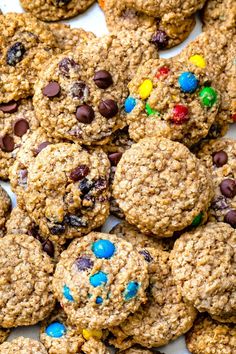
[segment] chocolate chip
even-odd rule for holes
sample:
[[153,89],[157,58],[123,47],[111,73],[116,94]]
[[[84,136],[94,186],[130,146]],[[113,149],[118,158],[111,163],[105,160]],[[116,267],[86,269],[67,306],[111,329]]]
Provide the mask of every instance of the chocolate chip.
[[15,146],[13,137],[9,135],[5,134],[7,135],[5,135],[1,137],[0,138],[0,146],[3,151],[7,152],[11,152],[13,151]]
[[50,230],[51,234],[55,235],[59,235],[64,233],[65,231],[65,226],[62,224],[56,224],[50,228]]
[[117,152],[115,153],[109,154],[108,157],[110,161],[112,166],[117,166],[117,165],[120,160],[122,156],[122,153],[121,152]]
[[93,120],[95,116],[95,115],[94,111],[92,107],[88,105],[81,105],[83,106],[79,106],[76,111],[76,117],[79,122],[86,124],[90,124]]
[[83,196],[89,193],[90,191],[93,187],[94,183],[86,178],[85,178],[80,182],[79,187],[79,188]]
[[4,113],[13,113],[17,111],[18,109],[18,104],[15,102],[10,103],[12,102],[5,104],[1,104],[0,107],[0,111],[2,111]]
[[161,30],[157,30],[155,34],[153,36],[151,40],[151,44],[152,43],[159,49],[163,49],[167,47],[169,41],[169,37],[166,33],[165,31]]
[[86,165],[81,165],[79,166],[72,171],[71,171],[70,175],[70,179],[75,182],[81,180],[89,174],[90,170],[88,166]]
[[57,82],[53,81],[51,81],[45,88],[44,86],[43,92],[42,90],[44,96],[49,97],[47,98],[52,98],[58,96],[60,92],[60,86]]
[[7,64],[11,66],[14,66],[18,63],[23,59],[23,55],[25,54],[26,50],[24,46],[21,42],[17,42],[14,44],[8,49],[6,59]]
[[29,235],[33,236],[33,237],[42,243],[44,241],[39,232],[39,227],[37,226],[33,226],[29,231]]
[[99,107],[98,107],[100,114],[106,118],[111,118],[115,116],[118,112],[118,107],[117,102],[111,99],[107,99],[105,100],[104,100],[99,103]]
[[14,134],[19,137],[21,137],[27,132],[29,128],[29,124],[27,120],[23,118],[19,118],[21,119],[17,119],[14,123],[13,126]]
[[93,79],[96,85],[97,86],[102,89],[106,89],[113,84],[113,80],[111,75],[108,71],[104,70],[100,70],[96,72]]
[[71,226],[76,228],[85,227],[87,226],[87,222],[86,221],[82,219],[82,217],[74,215],[67,215],[64,220],[65,223]]
[[225,215],[224,220],[225,222],[229,224],[234,228],[236,228],[236,210],[231,210]]
[[91,269],[92,268],[94,263],[93,262],[88,256],[84,256],[77,258],[75,262],[75,264],[79,271],[84,271],[88,269]]
[[45,252],[51,257],[54,257],[54,247],[53,243],[49,240],[45,240],[42,244],[42,247]]
[[52,143],[49,143],[51,142],[45,141],[38,145],[38,147],[34,149],[34,156],[36,156],[45,148]]
[[74,60],[69,58],[63,58],[59,63],[59,69],[64,76],[70,76],[68,75],[71,68],[74,68],[78,66]]
[[145,260],[149,263],[153,261],[153,258],[147,250],[142,250],[138,252],[140,253],[139,254],[143,255]]
[[229,179],[224,179],[220,184],[220,188],[221,192],[225,197],[229,198],[233,198],[236,194],[236,185],[235,180],[231,179],[227,178]]
[[222,195],[217,196],[219,197],[214,198],[214,200],[213,200],[211,205],[212,209],[217,210],[222,210],[228,208],[228,205],[226,197]]
[[226,152],[222,150],[214,153],[213,152],[212,159],[213,157],[213,162],[217,167],[221,167],[226,164],[228,160],[228,156]]
[[73,98],[78,98],[84,101],[86,101],[88,98],[89,94],[89,90],[86,84],[82,81],[77,81],[79,82],[75,82],[71,88],[71,93]]

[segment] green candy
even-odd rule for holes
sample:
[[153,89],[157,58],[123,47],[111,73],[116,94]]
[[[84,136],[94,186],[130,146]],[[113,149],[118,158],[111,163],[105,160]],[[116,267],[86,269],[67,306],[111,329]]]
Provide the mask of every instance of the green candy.
[[217,100],[217,94],[215,90],[211,87],[205,87],[199,92],[200,99],[203,105],[208,107],[212,107]]
[[152,109],[148,103],[146,103],[145,109],[148,116],[158,114],[159,116],[159,114],[156,110]]
[[191,226],[196,227],[202,222],[203,217],[203,213],[202,212],[198,214],[194,219],[191,225]]

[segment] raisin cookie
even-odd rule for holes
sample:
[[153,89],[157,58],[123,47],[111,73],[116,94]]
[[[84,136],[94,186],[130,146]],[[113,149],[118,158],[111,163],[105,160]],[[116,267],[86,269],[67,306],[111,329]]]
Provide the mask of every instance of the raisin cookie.
[[114,34],[90,40],[88,44],[82,47],[78,46],[76,51],[55,57],[40,74],[35,86],[34,104],[37,115],[43,128],[53,137],[62,138],[88,145],[95,144],[105,144],[110,138],[113,132],[125,126],[123,103],[128,93],[127,84],[140,63],[158,55],[156,49],[145,39],[140,36],[139,32],[132,32],[122,31],[118,34]]
[[219,105],[219,99],[217,91],[212,87],[208,85],[205,70],[182,60],[180,56],[169,59],[150,60],[144,65],[139,67],[137,73],[128,85],[130,93],[129,97],[125,100],[125,110],[127,114],[127,122],[129,126],[129,132],[130,136],[133,140],[137,141],[145,137],[160,136],[179,141],[188,146],[193,145],[206,136],[215,119]]
[[159,237],[171,237],[175,231],[181,230],[192,224],[194,219],[202,212],[207,209],[212,197],[212,183],[210,179],[210,175],[203,165],[184,145],[164,138],[146,138],[135,144],[123,154],[116,170],[113,186],[113,194],[124,213],[128,222],[135,225],[144,233],[151,233]]
[[0,345],[0,354],[28,354],[47,354],[46,348],[39,342],[35,340],[23,337],[18,337],[10,342],[6,342]]
[[3,237],[5,232],[5,225],[10,213],[11,206],[11,202],[10,198],[5,190],[0,186],[0,237]]
[[194,231],[182,235],[176,242],[172,251],[172,269],[175,280],[184,298],[191,303],[201,312],[207,312],[214,318],[221,319],[226,322],[232,322],[236,323],[236,291],[235,287],[236,281],[236,266],[235,259],[236,231],[228,225],[224,223],[208,223],[207,225],[199,227]]
[[27,181],[27,188],[24,195],[26,209],[33,220],[39,227],[43,235],[48,235],[49,239],[53,235],[53,240],[63,244],[69,238],[78,237],[102,225],[105,221],[109,213],[109,188],[108,183],[110,168],[109,160],[104,152],[100,149],[95,149],[89,152],[76,144],[61,143],[49,145],[39,153],[29,167]]
[[9,175],[9,168],[13,163],[15,159],[17,152],[22,143],[23,136],[27,133],[34,131],[40,125],[35,115],[31,99],[24,99],[18,102],[13,102],[6,104],[1,104],[0,107],[0,178],[4,179],[8,179]]
[[37,20],[29,14],[9,13],[5,15],[0,15],[0,50],[1,54],[0,61],[0,103],[19,99],[27,97],[33,94],[33,87],[38,73],[43,63],[47,60],[51,59],[55,49],[56,40],[47,25]]
[[22,234],[8,235],[0,239],[0,274],[1,278],[0,293],[0,326],[8,328],[25,325],[32,325],[44,319],[53,309],[55,302],[52,290],[51,280],[54,268],[53,264],[47,254],[42,251],[40,242],[30,236]]
[[132,244],[125,241],[113,235],[93,232],[81,239],[74,240],[62,254],[54,275],[53,285],[55,294],[72,323],[81,328],[96,329],[107,328],[120,323],[127,318],[129,314],[136,311],[142,302],[146,302],[146,295],[145,291],[148,285],[148,276],[147,265],[143,257],[133,248]]
[[20,0],[21,4],[25,11],[28,11],[39,19],[43,21],[55,21],[70,18],[84,12],[90,5],[94,3],[94,0],[37,0],[33,1],[29,0]]
[[187,335],[186,338],[186,343],[189,350],[192,354],[234,354],[236,351],[236,326],[228,324],[229,325],[219,323],[213,320],[210,316],[202,315],[195,322],[193,327]]
[[217,28],[220,28],[225,30],[229,29],[234,28],[236,27],[236,4],[234,0],[208,0],[202,12],[202,20],[204,25],[202,29],[207,30],[213,26]]

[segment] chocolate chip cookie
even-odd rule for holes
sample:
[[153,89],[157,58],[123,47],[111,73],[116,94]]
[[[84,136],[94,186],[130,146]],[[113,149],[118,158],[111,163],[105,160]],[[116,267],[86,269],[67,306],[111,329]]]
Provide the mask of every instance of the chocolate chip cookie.
[[95,144],[105,144],[110,138],[113,132],[124,127],[126,123],[124,118],[123,103],[128,93],[127,84],[140,63],[158,55],[156,49],[146,39],[141,37],[138,32],[120,31],[122,32],[90,40],[88,45],[81,47],[77,47],[76,51],[55,57],[40,74],[35,86],[34,104],[36,112],[44,129],[52,136],[66,139],[88,145]]
[[93,232],[81,239],[74,240],[65,251],[61,254],[61,258],[56,267],[53,283],[55,295],[60,302],[70,321],[80,328],[97,329],[106,328],[117,325],[127,318],[129,314],[136,311],[142,302],[146,302],[146,295],[145,291],[148,285],[148,274],[146,260],[133,248],[132,244],[125,241],[113,235]]
[[235,286],[236,282],[235,259],[236,231],[228,225],[224,223],[208,223],[207,225],[199,227],[193,231],[182,235],[176,242],[172,251],[172,269],[175,280],[184,298],[191,303],[201,312],[207,312],[214,318],[221,318],[227,322],[232,322],[236,323],[236,295]]
[[143,232],[149,234],[151,233],[159,237],[171,237],[175,231],[181,230],[192,224],[196,217],[203,211],[207,209],[212,197],[212,183],[210,179],[210,175],[203,165],[184,145],[164,138],[146,138],[135,144],[123,154],[116,170],[113,186],[113,194],[124,213],[128,222],[135,225]]
[[20,0],[21,4],[25,11],[29,12],[38,18],[43,21],[55,21],[70,18],[84,12],[95,1],[93,0],[37,0],[33,1],[29,0]]
[[0,239],[0,274],[1,278],[0,291],[0,326],[8,328],[25,325],[32,325],[44,319],[53,309],[55,302],[52,290],[51,281],[54,268],[53,264],[47,254],[42,251],[40,242],[30,236],[22,234],[8,235]]
[[219,323],[213,320],[210,316],[202,315],[195,322],[193,327],[187,335],[186,338],[186,343],[189,350],[192,354],[232,354],[236,352],[236,326],[228,324],[229,325]]
[[236,4],[234,0],[208,0],[205,5],[202,12],[202,20],[204,25],[202,29],[207,30],[213,26],[225,30],[236,27]]
[[1,54],[0,61],[0,104],[3,102],[9,102],[13,100],[18,100],[29,96],[33,94],[33,87],[38,73],[45,61],[51,59],[55,49],[56,40],[47,25],[39,21],[29,14],[8,13],[5,15],[0,15],[0,50]]
[[47,354],[47,352],[44,346],[39,342],[35,340],[23,337],[18,337],[10,342],[6,342],[0,345],[0,354],[28,354]]
[[9,175],[9,168],[13,163],[15,159],[17,152],[22,143],[23,136],[27,133],[34,131],[39,125],[39,123],[35,115],[31,99],[24,99],[17,102],[12,102],[5,104],[0,104],[0,178],[4,179],[8,179]]
[[188,146],[191,146],[207,135],[209,130],[215,119],[218,109],[220,100],[216,89],[207,82],[206,68],[201,68],[196,66],[178,56],[170,59],[151,60],[139,68],[137,73],[129,84],[129,89],[130,93],[125,102],[125,110],[127,114],[127,122],[129,126],[129,132],[130,136],[133,140],[137,141],[145,137],[162,136],[179,141]]
[[5,233],[5,225],[10,213],[11,206],[11,202],[10,198],[5,190],[0,186],[0,237],[3,237]]

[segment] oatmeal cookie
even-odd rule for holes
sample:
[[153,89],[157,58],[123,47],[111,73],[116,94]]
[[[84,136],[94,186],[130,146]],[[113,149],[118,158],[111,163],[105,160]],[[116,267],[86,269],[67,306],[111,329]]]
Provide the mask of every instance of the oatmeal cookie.
[[133,248],[132,244],[125,241],[113,235],[93,232],[81,239],[74,240],[62,254],[54,275],[53,285],[55,294],[72,323],[81,328],[96,329],[107,328],[120,323],[127,318],[129,314],[136,311],[142,302],[146,302],[146,295],[145,291],[148,285],[148,276],[147,265],[143,257]]
[[95,0],[33,0],[35,1],[29,0],[20,0],[21,4],[25,11],[28,11],[39,19],[43,21],[55,21],[70,18],[75,16],[86,11]]
[[133,347],[131,348],[130,348],[124,351],[121,351],[120,354],[149,354],[153,353],[160,354],[164,354],[160,352],[155,350],[155,352],[151,351],[150,350],[139,347]]
[[9,175],[9,168],[11,167],[15,160],[17,152],[22,143],[22,140],[25,134],[36,130],[39,125],[39,123],[35,115],[31,99],[23,99],[23,100],[0,105],[0,178],[4,179],[8,179]]
[[205,5],[202,12],[203,30],[207,30],[213,26],[217,28],[219,28],[225,30],[233,28],[235,29],[236,27],[236,4],[234,0],[208,0]]
[[39,227],[43,235],[48,235],[49,238],[63,244],[69,238],[78,237],[102,225],[105,221],[109,213],[109,190],[108,183],[110,168],[109,160],[104,152],[99,148],[89,152],[76,144],[61,143],[49,145],[39,153],[29,167],[27,181],[27,188],[24,195],[26,209],[33,220]]
[[236,325],[231,325],[221,324],[213,320],[210,316],[202,315],[195,322],[193,327],[190,331],[186,336],[186,343],[189,350],[192,354],[234,354],[236,351]]
[[5,190],[0,186],[0,237],[3,237],[5,233],[5,225],[10,213],[11,206],[11,202],[10,198]]
[[33,94],[33,86],[39,71],[41,68],[43,63],[51,58],[55,49],[56,40],[47,25],[37,20],[29,14],[9,13],[5,15],[0,15],[0,50],[1,54],[0,61],[0,103],[5,102],[9,102],[13,100],[18,100],[29,96]]
[[113,186],[113,194],[124,213],[128,222],[135,225],[144,233],[151,233],[159,237],[171,237],[175,231],[181,230],[192,224],[197,216],[208,208],[212,195],[212,183],[210,179],[210,175],[203,165],[184,145],[164,138],[146,138],[135,144],[123,154],[116,170]]
[[40,242],[30,236],[22,234],[8,235],[0,239],[0,275],[1,279],[0,290],[0,326],[8,328],[25,325],[32,325],[44,319],[52,310],[55,303],[51,283],[53,271],[53,264],[47,254],[42,251]]
[[23,337],[18,337],[10,342],[6,342],[0,345],[0,354],[28,354],[47,354],[47,352],[44,346],[39,342],[35,340]]
[[82,347],[82,353],[85,354],[111,354],[114,352],[108,349],[104,343],[100,341],[93,338],[91,338],[87,342],[86,341]]
[[133,140],[137,141],[145,137],[160,136],[179,141],[188,146],[193,145],[206,136],[215,119],[219,105],[219,96],[216,90],[207,84],[206,69],[197,67],[186,61],[181,60],[181,57],[176,57],[169,59],[157,59],[148,61],[145,65],[140,66],[136,74],[128,86],[130,93],[129,97],[125,100],[125,110],[127,114],[127,122],[129,126],[129,132],[130,136]]
[[66,139],[88,145],[95,144],[105,144],[110,138],[113,132],[124,127],[126,123],[124,118],[123,103],[128,93],[127,84],[140,63],[158,55],[156,49],[146,39],[141,37],[139,32],[132,32],[122,31],[118,34],[114,34],[90,40],[88,44],[81,49],[77,47],[76,51],[68,53],[55,57],[40,74],[35,86],[34,104],[36,112],[44,129],[52,136]]
[[0,327],[0,344],[4,342],[8,337],[10,333],[10,330],[9,329],[5,329]]
[[236,323],[236,266],[235,259],[236,231],[228,225],[224,223],[208,223],[207,225],[199,227],[194,231],[182,235],[176,242],[172,251],[172,267],[173,275],[182,294],[185,299],[193,304],[198,311],[203,312],[207,312],[213,317],[217,316],[224,317],[227,323],[227,316],[232,316],[231,320]]

